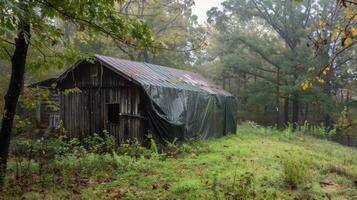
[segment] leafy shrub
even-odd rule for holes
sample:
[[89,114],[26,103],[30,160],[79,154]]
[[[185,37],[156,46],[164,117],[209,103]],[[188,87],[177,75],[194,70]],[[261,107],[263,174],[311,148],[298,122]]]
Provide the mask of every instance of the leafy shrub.
[[302,183],[307,180],[306,179],[308,174],[308,165],[306,161],[297,159],[295,158],[286,158],[282,160],[283,172],[284,180],[291,188],[295,189]]
[[11,152],[14,157],[18,159],[32,159],[34,156],[34,147],[33,149],[34,143],[33,145],[34,141],[32,140],[16,140],[11,143]]
[[65,143],[61,140],[55,139],[48,139],[40,138],[42,139],[34,140],[30,140],[26,139],[16,140],[11,144],[11,152],[14,157],[20,159],[34,160],[39,162],[43,162],[42,161],[47,163],[53,161],[57,155],[61,155],[65,154],[68,150],[68,148]]
[[156,155],[154,156],[158,155],[159,151],[158,153],[158,148],[154,139],[150,133],[148,136],[147,136],[150,142],[150,149],[153,155]]
[[288,123],[285,127],[284,131],[283,132],[284,136],[288,138],[290,138],[290,137],[293,133],[294,132],[294,128],[293,123]]
[[151,151],[143,146],[142,145],[135,137],[134,139],[128,140],[124,143],[119,145],[118,152],[119,154],[124,155],[135,158],[145,157],[149,158],[151,155]]
[[89,152],[95,153],[99,153],[101,154],[105,153],[109,153],[113,151],[115,147],[115,141],[114,137],[109,135],[107,131],[103,131],[103,133],[101,136],[96,133],[92,134],[94,135],[87,136],[84,140],[84,144],[86,148]]
[[132,163],[133,168],[131,169],[134,170],[138,172],[145,173],[153,169],[160,169],[160,168],[162,165],[162,161],[157,157],[153,157],[149,159],[146,159],[142,157],[142,158],[135,160],[136,161]]
[[179,141],[175,137],[173,141],[170,141],[166,140],[164,146],[162,148],[165,153],[168,157],[172,157],[179,154],[180,152],[179,144],[176,142]]
[[113,166],[117,171],[124,172],[129,171],[129,170],[132,166],[134,161],[130,157],[126,156],[118,156],[114,151],[112,156],[113,160]]
[[74,138],[72,139],[67,142],[66,141],[66,146],[68,149],[67,154],[71,154],[76,156],[79,157],[84,156],[87,152],[86,148],[85,148],[79,140],[78,138]]
[[318,125],[314,125],[310,124],[306,121],[305,120],[304,124],[299,127],[300,132],[306,135],[310,135],[318,138],[329,139],[334,135],[336,134],[336,129],[330,129],[326,127],[322,124]]
[[18,140],[11,143],[11,154],[13,155],[15,163],[15,169],[16,177],[20,178],[20,179],[24,176],[28,175],[30,171],[31,163],[32,160],[35,156],[33,141],[31,140]]
[[178,157],[179,155],[190,154],[196,155],[197,154],[205,152],[207,153],[209,151],[208,147],[205,147],[201,146],[197,143],[187,143],[189,142],[182,143],[178,142],[177,138],[175,138],[172,142],[168,141],[165,141],[165,144],[161,146],[161,149],[164,155],[168,157]]

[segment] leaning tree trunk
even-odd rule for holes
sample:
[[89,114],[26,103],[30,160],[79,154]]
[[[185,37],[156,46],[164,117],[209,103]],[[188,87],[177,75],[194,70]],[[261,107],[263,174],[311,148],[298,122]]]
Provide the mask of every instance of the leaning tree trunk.
[[21,92],[23,88],[24,80],[25,67],[27,52],[29,44],[28,41],[30,37],[29,32],[31,27],[27,24],[28,25],[23,26],[18,35],[15,39],[15,49],[11,60],[12,68],[11,76],[9,85],[8,90],[4,98],[5,100],[4,112],[2,121],[0,137],[0,189],[3,184],[6,172],[7,161],[9,152],[9,147],[12,129],[13,123],[14,118],[19,97]]

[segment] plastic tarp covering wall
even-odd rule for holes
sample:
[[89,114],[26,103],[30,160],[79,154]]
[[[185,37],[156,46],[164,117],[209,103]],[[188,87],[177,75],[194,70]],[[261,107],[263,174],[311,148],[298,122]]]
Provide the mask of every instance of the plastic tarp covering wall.
[[204,139],[224,136],[228,133],[235,133],[236,129],[237,115],[236,117],[237,106],[236,99],[232,96],[228,96],[215,94],[211,94],[205,91],[189,90],[184,89],[159,86],[148,84],[141,84],[150,102],[150,108],[148,109],[149,127],[161,140],[173,140],[174,138],[183,139]]

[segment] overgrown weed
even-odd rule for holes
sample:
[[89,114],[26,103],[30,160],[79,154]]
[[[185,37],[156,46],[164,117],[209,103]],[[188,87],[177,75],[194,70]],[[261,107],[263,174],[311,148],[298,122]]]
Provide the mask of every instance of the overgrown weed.
[[309,172],[310,168],[310,164],[307,160],[299,158],[289,157],[284,157],[282,161],[283,173],[283,177],[286,184],[293,189],[296,189],[303,184],[305,184],[309,181],[308,178],[310,176]]

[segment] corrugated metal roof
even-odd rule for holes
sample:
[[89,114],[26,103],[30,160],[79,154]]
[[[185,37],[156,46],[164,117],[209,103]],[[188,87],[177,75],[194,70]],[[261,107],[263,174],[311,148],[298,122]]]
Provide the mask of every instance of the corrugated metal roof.
[[93,59],[103,63],[114,70],[130,79],[132,79],[141,84],[150,86],[151,85],[174,88],[177,89],[199,91],[204,91],[210,94],[215,94],[227,96],[232,96],[231,94],[223,90],[216,85],[199,74],[194,72],[172,68],[162,66],[148,63],[131,61],[96,54]]
[[[215,84],[208,80],[198,73],[179,69],[171,68],[153,64],[143,62],[139,62],[127,60],[101,55],[96,54],[94,57],[94,60],[104,64],[109,68],[113,70],[117,73],[123,76],[144,86],[157,86],[169,88],[173,88],[181,90],[189,90],[194,91],[205,92],[210,94],[214,94],[226,96],[232,96],[229,92],[225,91]],[[79,61],[68,69],[57,78],[52,78],[47,80],[41,81],[37,83],[31,84],[31,86],[45,86],[50,85],[55,82],[65,77],[69,72],[77,67],[83,61]]]

